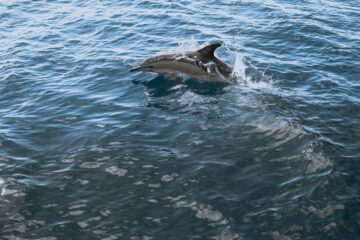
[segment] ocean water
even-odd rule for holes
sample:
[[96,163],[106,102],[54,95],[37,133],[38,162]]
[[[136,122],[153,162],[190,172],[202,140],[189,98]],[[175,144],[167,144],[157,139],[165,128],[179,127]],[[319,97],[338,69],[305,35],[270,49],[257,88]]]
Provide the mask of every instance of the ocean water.
[[[220,240],[251,239],[295,240],[300,239],[360,239],[360,2],[356,0],[339,1],[331,0],[294,1],[284,0],[231,0],[87,1],[74,0],[44,1],[2,0],[0,7],[0,239],[129,239],[134,240],[167,239],[215,239]],[[171,81],[152,73],[130,73],[129,69],[148,57],[162,52],[195,50],[214,42],[223,42],[215,54],[233,68],[240,80],[234,85],[207,84],[195,80]]]

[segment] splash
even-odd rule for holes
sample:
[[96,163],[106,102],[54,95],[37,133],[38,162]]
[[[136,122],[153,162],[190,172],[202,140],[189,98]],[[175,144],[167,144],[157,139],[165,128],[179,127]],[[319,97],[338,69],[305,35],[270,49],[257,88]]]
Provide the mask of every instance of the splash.
[[246,76],[246,74],[245,72],[247,67],[245,64],[243,55],[237,52],[235,52],[235,59],[234,66],[233,70],[232,75],[237,79],[238,83],[247,83],[251,81],[250,77]]
[[271,78],[265,76],[265,71],[260,73],[261,72],[257,71],[259,75],[261,75],[260,79],[258,80],[257,80],[250,76],[246,74],[246,69],[248,68],[245,63],[244,58],[242,54],[238,52],[234,52],[235,56],[235,60],[232,74],[237,84],[240,85],[246,86],[253,89],[259,89],[270,88],[273,84],[273,82]]

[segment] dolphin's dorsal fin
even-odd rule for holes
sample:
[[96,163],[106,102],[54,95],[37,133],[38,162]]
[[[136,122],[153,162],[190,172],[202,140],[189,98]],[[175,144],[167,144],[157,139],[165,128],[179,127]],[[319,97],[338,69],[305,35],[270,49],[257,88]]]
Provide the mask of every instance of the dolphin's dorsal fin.
[[215,43],[217,44],[212,44],[205,47],[197,51],[199,53],[207,57],[215,57],[214,54],[215,50],[223,44]]

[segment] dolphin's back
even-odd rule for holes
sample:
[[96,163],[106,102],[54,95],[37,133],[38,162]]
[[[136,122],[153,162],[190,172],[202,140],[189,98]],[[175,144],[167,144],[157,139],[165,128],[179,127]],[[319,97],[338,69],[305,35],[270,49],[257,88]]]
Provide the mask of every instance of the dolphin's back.
[[208,59],[209,61],[213,61],[216,65],[220,73],[226,78],[231,78],[232,70],[229,66],[217,58],[216,58],[215,54],[215,50],[222,45],[220,44],[211,44],[197,51],[202,57]]

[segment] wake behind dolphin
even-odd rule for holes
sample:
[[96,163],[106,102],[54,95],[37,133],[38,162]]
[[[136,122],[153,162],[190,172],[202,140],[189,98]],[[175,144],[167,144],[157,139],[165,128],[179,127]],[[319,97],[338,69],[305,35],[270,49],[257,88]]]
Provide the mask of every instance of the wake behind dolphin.
[[232,73],[232,69],[214,55],[215,50],[222,45],[217,43],[209,45],[197,51],[191,51],[183,53],[167,54],[160,55],[148,58],[141,64],[130,71],[135,71],[152,72],[161,74],[170,79],[177,79],[184,74],[192,78],[210,82],[235,83],[235,78]]

